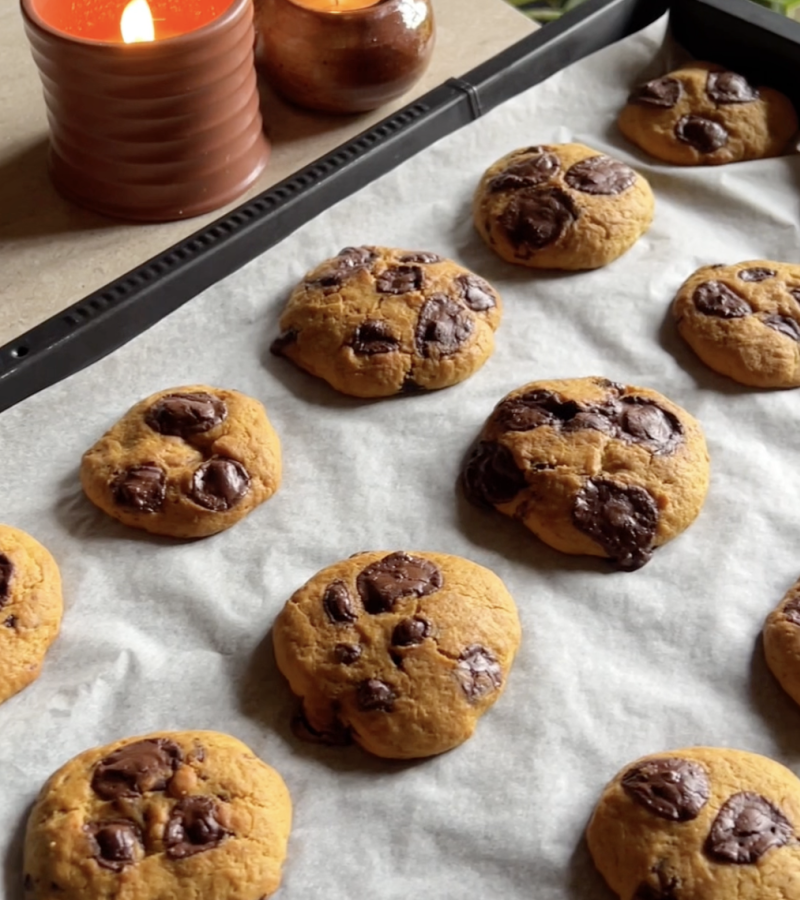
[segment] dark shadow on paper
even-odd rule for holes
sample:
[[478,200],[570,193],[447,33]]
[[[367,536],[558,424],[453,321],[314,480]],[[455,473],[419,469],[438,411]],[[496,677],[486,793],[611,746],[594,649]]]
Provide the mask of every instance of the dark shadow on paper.
[[21,818],[10,842],[6,856],[3,862],[3,896],[8,900],[23,900],[24,889],[23,884],[23,851],[25,831],[27,820],[33,805],[29,804]]
[[768,667],[764,651],[762,636],[760,631],[755,641],[751,659],[749,693],[750,704],[755,712],[763,718],[772,736],[780,746],[782,759],[800,760],[800,708],[784,691]]

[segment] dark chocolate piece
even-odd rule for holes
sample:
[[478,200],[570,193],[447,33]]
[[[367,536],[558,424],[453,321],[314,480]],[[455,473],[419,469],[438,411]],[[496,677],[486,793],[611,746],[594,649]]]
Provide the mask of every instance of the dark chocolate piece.
[[797,594],[787,602],[783,609],[783,614],[786,619],[796,625],[800,627],[800,594]]
[[330,621],[334,624],[345,624],[355,622],[358,616],[353,605],[353,601],[346,585],[341,581],[334,581],[326,590],[322,598],[323,607]]
[[661,108],[673,108],[683,93],[682,84],[677,79],[667,76],[649,81],[636,87],[628,98],[628,102],[640,105],[653,106]]
[[142,845],[141,831],[135,822],[129,820],[114,819],[89,823],[83,827],[88,834],[94,857],[99,866],[118,873],[136,861],[136,847]]
[[396,552],[380,559],[363,570],[357,577],[356,585],[365,609],[372,615],[390,611],[399,599],[412,596],[419,597],[426,596],[440,589],[443,583],[442,573],[435,564],[429,560],[413,556],[404,552]]
[[[535,157],[509,165],[506,169],[492,178],[487,187],[490,193],[494,193],[537,186],[547,181],[560,170],[560,161],[556,155],[548,152],[542,152]],[[532,148],[535,152],[538,148]]]
[[276,355],[281,355],[287,347],[297,342],[299,332],[295,329],[289,329],[273,340],[270,346],[270,352]]
[[368,320],[358,326],[350,343],[355,353],[363,355],[370,355],[395,351],[399,346],[399,339],[391,334],[391,330],[387,323],[381,320]]
[[769,850],[786,845],[793,838],[793,826],[780,810],[763,796],[752,792],[740,792],[730,797],[721,808],[714,821],[704,847],[706,854],[717,862],[733,864],[753,864]]
[[338,719],[334,720],[329,728],[321,731],[312,727],[303,713],[293,717],[290,724],[293,735],[300,740],[307,742],[328,746],[346,746],[352,743],[352,735],[349,729],[342,724]]
[[700,116],[688,115],[681,118],[677,123],[674,130],[676,137],[681,141],[690,145],[701,153],[711,153],[726,145],[729,137],[728,131],[720,124],[712,120]]
[[738,104],[752,102],[759,99],[759,93],[742,75],[729,71],[709,72],[706,81],[706,92],[710,99],[717,104]]
[[0,552],[0,610],[8,602],[10,595],[14,566],[9,557]]
[[450,356],[457,352],[460,346],[469,339],[474,330],[475,324],[472,316],[459,302],[437,293],[426,300],[420,312],[415,335],[418,352],[424,357],[439,356]]
[[683,439],[684,429],[677,417],[663,409],[652,401],[634,396],[623,398],[620,402],[620,413],[619,423],[622,438],[632,442],[646,445],[655,454],[664,455],[672,452]]
[[429,636],[432,630],[430,622],[419,616],[404,619],[397,624],[393,630],[392,637],[392,646],[411,646],[421,644],[427,636]]
[[465,495],[469,501],[479,506],[493,506],[511,501],[527,484],[524,474],[517,466],[511,451],[503,445],[493,442],[479,442],[471,452],[462,471],[461,479]]
[[765,325],[773,329],[795,341],[800,342],[800,324],[795,318],[775,314],[766,316],[762,321]]
[[250,489],[250,477],[243,465],[237,461],[221,457],[212,457],[195,471],[192,477],[190,497],[197,504],[205,508],[216,512],[229,510],[239,503]]
[[17,616],[13,615],[9,615],[3,622],[4,626],[10,628],[16,628],[16,623],[17,625],[18,620]]
[[169,394],[158,399],[148,410],[145,417],[146,424],[155,431],[165,435],[184,436],[203,433],[212,429],[226,419],[228,413],[226,403],[220,398],[204,392]]
[[579,216],[579,211],[570,195],[561,189],[525,189],[514,194],[499,219],[499,223],[510,241],[518,251],[537,250],[557,241]]
[[776,276],[778,272],[764,267],[753,267],[741,270],[737,273],[737,277],[741,280],[747,282],[760,282]]
[[164,832],[164,841],[167,857],[174,859],[182,859],[217,847],[230,833],[219,821],[219,807],[216,799],[209,796],[191,795],[179,801],[172,811]]
[[666,757],[645,761],[629,769],[623,776],[621,782],[623,789],[631,798],[657,816],[670,820],[684,822],[695,818],[707,802],[710,794],[709,778],[705,769],[697,762],[677,757]]
[[789,288],[789,292],[794,299],[800,304],[800,288]]
[[709,281],[701,284],[695,289],[692,299],[697,309],[702,313],[723,318],[735,318],[747,316],[753,312],[752,308],[748,302],[724,283],[717,281]]
[[617,195],[622,193],[634,184],[636,179],[636,174],[630,167],[623,163],[604,155],[599,155],[582,160],[570,167],[565,176],[566,183],[572,188],[591,195]]
[[492,288],[484,279],[472,274],[459,275],[454,279],[455,285],[461,300],[471,309],[478,312],[485,311],[496,306],[496,300]]
[[578,403],[571,400],[566,401],[552,391],[537,389],[519,396],[502,401],[494,413],[495,420],[505,431],[527,431],[546,425],[555,427],[574,418],[580,410]]
[[334,259],[330,260],[325,268],[316,278],[305,282],[310,286],[333,287],[339,287],[347,276],[361,269],[368,269],[377,258],[377,254],[367,247],[346,247]]
[[491,650],[479,644],[474,644],[467,647],[460,655],[454,671],[456,677],[468,700],[473,702],[502,686],[503,680],[502,668]]
[[122,506],[126,506],[140,512],[151,513],[156,512],[162,507],[166,493],[166,475],[161,468],[153,464],[145,464],[132,467],[116,476],[112,482],[111,486],[115,501]]
[[432,264],[442,262],[444,258],[439,255],[431,252],[424,251],[407,253],[400,257],[400,262],[407,263]]
[[414,394],[424,392],[426,388],[418,384],[410,375],[406,375],[401,386],[401,394]]
[[358,707],[364,711],[392,712],[396,696],[392,689],[385,683],[377,679],[369,679],[358,684],[356,699]]
[[34,890],[34,881],[32,877],[29,873],[26,873],[24,877],[24,889],[26,892]]
[[169,740],[160,738],[142,740],[121,747],[96,764],[91,784],[95,793],[104,800],[113,800],[119,797],[136,797],[146,792],[163,790],[182,760],[182,752],[176,744]]
[[376,278],[375,284],[377,292],[397,295],[420,290],[423,282],[423,276],[422,269],[416,265],[398,265],[389,267]]
[[659,519],[658,508],[652,496],[641,487],[621,484],[600,479],[589,479],[578,494],[573,505],[572,518],[575,527],[597,542],[620,569],[632,571],[644,565],[652,556],[654,540]]
[[360,644],[337,643],[334,649],[334,657],[338,663],[345,665],[352,665],[362,656],[362,648]]
[[658,884],[656,885],[649,881],[642,882],[638,887],[631,900],[681,900],[678,890],[680,886],[680,879],[676,876],[666,876],[660,870],[655,870],[658,878]]

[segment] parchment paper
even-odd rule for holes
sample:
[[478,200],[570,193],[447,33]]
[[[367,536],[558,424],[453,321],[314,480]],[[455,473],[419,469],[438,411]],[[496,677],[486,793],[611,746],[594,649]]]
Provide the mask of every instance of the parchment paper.
[[[238,736],[283,774],[294,798],[295,820],[280,898],[461,898],[469,896],[561,900],[611,897],[589,859],[581,834],[600,791],[616,771],[641,754],[701,743],[763,752],[800,771],[800,713],[768,673],[758,639],[762,621],[800,572],[798,392],[748,390],[706,369],[676,335],[667,311],[678,285],[699,265],[762,258],[796,261],[798,156],[712,169],[679,169],[655,164],[626,143],[612,123],[632,84],[663,67],[663,22],[572,67],[436,145],[332,209],[105,360],[2,414],[0,520],[29,531],[50,549],[62,568],[66,606],[63,629],[38,682],[0,707],[0,856],[5,862],[5,897],[20,897],[22,829],[29,805],[49,773],[86,747],[159,729],[216,729]],[[441,757],[406,765],[382,762],[357,749],[318,748],[295,741],[287,722],[296,705],[275,666],[268,634],[273,619],[290,594],[321,568],[360,549],[403,549],[453,552],[490,567],[504,579],[519,606],[525,636],[506,691],[465,745]],[[698,521],[635,573],[613,573],[605,563],[552,552],[512,520],[467,506],[454,489],[461,458],[499,397],[530,379],[598,375],[659,390],[700,418],[713,460],[710,493]],[[307,269],[346,246],[362,242],[434,250],[468,265],[498,286],[506,303],[495,354],[473,379],[443,392],[378,402],[350,400],[267,352],[286,296]],[[81,454],[134,402],[157,389],[198,382],[237,388],[262,399],[283,443],[285,478],[278,495],[229,531],[199,542],[172,542],[125,528],[99,512],[83,497],[76,477]],[[471,195],[483,170],[502,154],[521,146],[574,139],[630,162],[649,178],[658,199],[654,226],[628,253],[604,269],[580,274],[541,274],[504,264],[481,243],[468,217]]]

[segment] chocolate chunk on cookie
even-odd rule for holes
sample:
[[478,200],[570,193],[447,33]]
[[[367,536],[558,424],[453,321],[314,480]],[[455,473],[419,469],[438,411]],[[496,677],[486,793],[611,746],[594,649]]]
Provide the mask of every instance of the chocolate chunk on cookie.
[[488,570],[462,558],[435,553],[398,551],[362,553],[320,571],[288,601],[272,628],[277,665],[303,703],[303,720],[312,739],[346,733],[374,755],[390,758],[426,757],[451,749],[470,737],[479,718],[502,694],[521,637],[515,604],[499,578]]
[[435,253],[378,247],[349,248],[348,261],[358,251],[358,265],[343,265],[340,256],[322,263],[295,288],[280,319],[281,335],[273,342],[272,351],[288,358],[301,368],[324,379],[340,392],[361,397],[379,397],[447,387],[468,378],[483,365],[494,349],[494,333],[500,322],[502,308],[499,294],[486,280]]
[[280,443],[260,402],[238,392],[199,385],[159,392],[134,405],[83,457],[80,474],[84,492],[95,505],[122,523],[158,534],[184,538],[203,537],[227,529],[273,495],[281,481]]

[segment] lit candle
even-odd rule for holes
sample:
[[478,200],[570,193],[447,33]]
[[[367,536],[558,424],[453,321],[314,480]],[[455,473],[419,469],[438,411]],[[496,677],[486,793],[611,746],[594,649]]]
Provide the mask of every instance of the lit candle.
[[339,13],[358,10],[368,8],[376,5],[383,0],[291,0],[297,5],[313,10],[323,12]]
[[149,42],[155,40],[155,33],[153,17],[147,0],[131,0],[124,9],[120,21],[120,29],[123,41],[127,43]]

